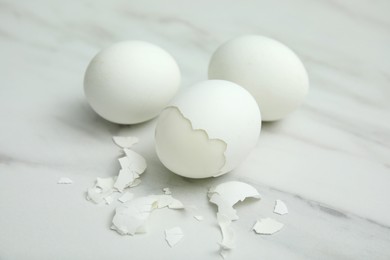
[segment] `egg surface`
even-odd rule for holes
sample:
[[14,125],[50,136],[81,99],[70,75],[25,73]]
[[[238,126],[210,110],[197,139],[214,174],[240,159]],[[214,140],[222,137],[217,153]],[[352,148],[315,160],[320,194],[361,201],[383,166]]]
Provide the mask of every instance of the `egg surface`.
[[300,106],[308,92],[309,86],[309,82],[307,73],[301,61],[295,53],[283,44],[275,40],[265,37],[257,35],[244,35],[228,41],[219,47],[214,53],[210,61],[208,73],[210,79],[219,79],[231,81],[236,83],[247,89],[255,98],[260,108],[263,121],[272,121],[281,119]]
[[173,172],[184,177],[197,178],[215,177],[227,173],[239,165],[256,145],[259,137],[261,126],[261,117],[259,108],[254,98],[247,90],[232,82],[221,80],[207,80],[182,90],[167,108],[163,110],[158,119],[155,134],[156,151],[159,158],[166,167]]
[[87,99],[94,111],[107,120],[115,123],[124,124],[134,124],[146,121],[158,115],[161,111],[169,103],[176,93],[179,87],[181,78],[179,68],[175,60],[170,54],[160,47],[150,43],[141,41],[124,41],[112,45],[98,53],[91,61],[86,71],[84,79],[84,91]]

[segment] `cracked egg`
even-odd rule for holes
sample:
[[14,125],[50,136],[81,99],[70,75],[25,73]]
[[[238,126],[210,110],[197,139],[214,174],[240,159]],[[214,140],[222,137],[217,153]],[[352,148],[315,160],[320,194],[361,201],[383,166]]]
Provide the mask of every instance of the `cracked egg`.
[[215,177],[227,173],[239,165],[256,145],[261,130],[261,115],[256,101],[248,91],[234,83],[222,80],[207,80],[183,90],[160,115],[156,127],[155,137],[157,154],[162,163],[171,171],[182,176],[192,178],[200,178]]

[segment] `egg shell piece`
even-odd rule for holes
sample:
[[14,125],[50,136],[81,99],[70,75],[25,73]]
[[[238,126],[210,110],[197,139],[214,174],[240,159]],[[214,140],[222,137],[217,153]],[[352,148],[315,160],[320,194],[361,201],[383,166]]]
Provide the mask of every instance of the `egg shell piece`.
[[245,200],[245,198],[251,197],[259,199],[261,198],[261,196],[257,190],[252,186],[246,183],[237,181],[228,181],[230,182],[225,182],[213,187],[209,190],[208,195],[210,198],[215,194],[217,194],[222,197],[225,202],[226,202],[228,206],[232,207],[234,205],[239,201],[241,201]]
[[233,207],[238,201],[243,201],[247,198],[251,197],[257,199],[261,199],[261,196],[257,190],[252,186],[246,183],[237,181],[231,181],[223,183],[209,189],[208,195],[210,202],[217,205],[218,209],[218,213],[222,214],[232,220],[237,220],[238,218],[236,211]]
[[271,235],[279,231],[283,228],[284,224],[281,223],[271,218],[264,218],[257,220],[255,224],[252,229],[258,234],[267,235]]
[[145,197],[141,197],[129,200],[118,206],[115,211],[115,214],[112,220],[112,224],[111,228],[117,232],[122,235],[134,235],[138,233],[146,233],[146,223],[151,213],[155,209],[160,209],[166,207],[173,209],[183,209],[184,207],[182,203],[178,200],[174,198],[170,195],[150,195]]
[[174,246],[182,240],[184,236],[182,229],[179,227],[173,227],[175,228],[167,229],[165,231],[165,238],[170,247],[172,247]]
[[284,215],[288,213],[288,209],[287,206],[282,200],[278,199],[275,201],[274,212],[275,213],[280,215]]

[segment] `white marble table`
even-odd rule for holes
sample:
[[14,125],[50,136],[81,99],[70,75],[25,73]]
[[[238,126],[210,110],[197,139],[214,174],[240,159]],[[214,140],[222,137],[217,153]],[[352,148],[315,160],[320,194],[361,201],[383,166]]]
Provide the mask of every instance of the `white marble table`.
[[[240,219],[233,224],[237,238],[237,246],[228,259],[390,259],[390,53],[390,1],[312,1],[308,0],[286,1],[86,1],[21,1],[1,0],[0,9],[0,259],[220,259],[217,242],[221,238],[215,217],[215,208],[208,203],[206,193],[210,186],[229,180],[240,180],[254,185],[264,196],[260,202],[249,201],[237,207]],[[127,39],[138,39],[154,42],[175,55],[182,70],[184,87],[206,78],[208,59],[218,45],[229,38],[246,33],[258,33],[278,39],[292,48],[302,59],[310,75],[311,91],[303,107],[281,122],[264,124],[259,142],[255,150],[238,169],[220,178],[201,180],[190,180],[176,176],[162,166],[155,154],[153,136],[155,121],[133,126],[120,126],[104,121],[91,110],[84,100],[82,86],[83,73],[89,61],[98,50],[114,42]],[[136,196],[161,193],[161,189],[168,186],[186,205],[196,205],[198,209],[179,212],[165,209],[153,213],[149,222],[149,233],[125,238],[108,228],[117,202],[107,206],[97,206],[85,200],[85,192],[97,177],[117,175],[119,150],[111,141],[112,135],[136,135],[142,140],[134,149],[144,155],[149,164],[141,185],[133,190]],[[285,224],[284,230],[272,236],[257,236],[250,230],[257,217],[271,216]],[[181,225],[186,237],[173,249],[164,242],[163,229]],[[272,214],[274,199],[283,199],[291,212],[283,217]],[[57,180],[64,176],[73,179],[73,185],[56,185]],[[202,214],[206,220],[198,223],[191,217],[195,214]]]

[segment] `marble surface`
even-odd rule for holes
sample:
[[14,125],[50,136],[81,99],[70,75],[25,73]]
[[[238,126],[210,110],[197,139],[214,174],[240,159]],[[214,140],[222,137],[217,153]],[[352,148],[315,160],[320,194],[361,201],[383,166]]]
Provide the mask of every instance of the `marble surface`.
[[[311,1],[307,0],[285,1],[178,1],[22,1],[0,0],[0,7],[0,248],[0,259],[220,259],[217,242],[221,236],[215,220],[215,208],[207,202],[206,194],[208,187],[229,180],[240,180],[254,185],[264,196],[260,202],[250,201],[237,206],[240,219],[233,224],[237,237],[237,246],[228,259],[390,259],[390,253],[390,46],[390,1]],[[312,89],[303,107],[280,122],[264,124],[259,142],[255,150],[238,169],[220,178],[201,180],[190,180],[176,176],[162,166],[155,154],[153,135],[155,120],[136,126],[120,126],[104,121],[91,110],[84,100],[82,86],[83,73],[89,61],[98,50],[114,42],[127,39],[139,39],[153,42],[168,50],[177,60],[182,70],[184,87],[206,78],[208,59],[219,44],[232,37],[248,33],[258,33],[278,39],[292,48],[302,59],[309,72]],[[141,185],[133,190],[136,196],[154,193],[158,195],[163,187],[170,187],[174,195],[188,205],[197,205],[183,212],[161,210],[152,214],[147,234],[124,238],[108,228],[117,202],[107,206],[97,206],[85,200],[85,191],[98,178],[117,174],[120,151],[111,141],[112,135],[136,135],[142,140],[134,149],[144,155],[149,163]],[[284,223],[284,229],[273,236],[257,236],[251,230],[256,218],[270,216]],[[182,227],[186,237],[175,247],[170,249],[164,240],[163,230],[178,225]],[[284,216],[273,215],[272,210],[274,199],[283,199],[291,212]],[[69,177],[75,182],[71,185],[56,185],[59,177]],[[203,215],[206,219],[201,223],[193,219],[192,215]]]

